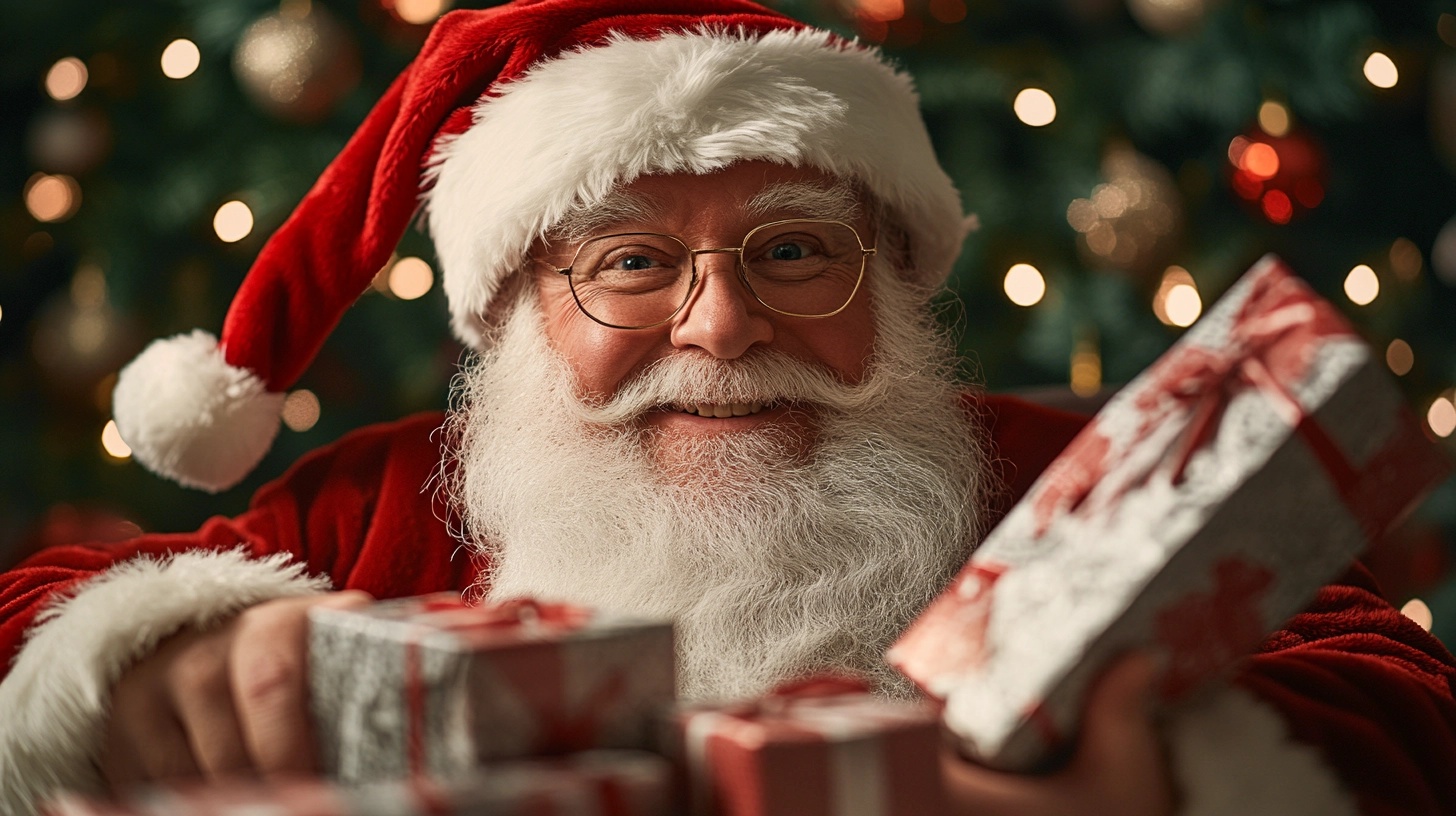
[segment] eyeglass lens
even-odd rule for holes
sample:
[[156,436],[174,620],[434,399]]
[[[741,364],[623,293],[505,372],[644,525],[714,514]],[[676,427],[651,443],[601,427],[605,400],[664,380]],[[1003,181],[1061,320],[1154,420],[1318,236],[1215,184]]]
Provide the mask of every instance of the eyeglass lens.
[[[856,291],[863,270],[865,253],[856,231],[845,224],[830,222],[795,221],[763,225],[747,235],[742,251],[742,270],[750,291],[765,305],[779,312],[803,316],[824,316],[843,308]],[[628,328],[650,326],[667,320],[685,303],[692,285],[693,253],[677,238],[658,234],[636,233],[598,237],[582,244],[570,269],[570,281],[579,306],[591,317],[606,324]]]

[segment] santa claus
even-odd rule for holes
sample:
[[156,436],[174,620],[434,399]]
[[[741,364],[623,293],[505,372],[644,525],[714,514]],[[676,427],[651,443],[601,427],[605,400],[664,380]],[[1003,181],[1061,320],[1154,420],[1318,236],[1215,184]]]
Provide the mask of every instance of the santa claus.
[[[823,670],[858,672],[889,696],[914,694],[883,662],[883,650],[949,580],[992,522],[1081,425],[1073,416],[980,394],[957,378],[953,347],[927,306],[953,264],[966,224],[957,192],[935,159],[910,81],[875,52],[742,0],[523,0],[497,9],[451,12],[258,259],[233,303],[219,341],[201,331],[157,342],[121,374],[114,415],[140,462],[189,486],[225,490],[254,467],[277,431],[282,400],[344,310],[367,287],[421,204],[443,268],[454,332],[473,353],[457,378],[452,411],[362,430],[306,458],[256,495],[249,512],[179,535],[147,534],[121,544],[51,548],[0,579],[0,805],[21,814],[58,787],[100,792],[158,778],[308,772],[314,761],[307,706],[306,609],[452,589],[474,598],[532,595],[675,619],[683,695],[701,699],[755,694],[782,680]],[[995,773],[948,756],[945,771],[961,810],[978,814],[1450,813],[1456,810],[1456,706],[1450,655],[1381,600],[1357,570],[1277,634],[1226,689],[1158,718],[1144,704],[1151,668],[1136,656],[1116,665],[1093,691],[1072,760],[1046,777]]]

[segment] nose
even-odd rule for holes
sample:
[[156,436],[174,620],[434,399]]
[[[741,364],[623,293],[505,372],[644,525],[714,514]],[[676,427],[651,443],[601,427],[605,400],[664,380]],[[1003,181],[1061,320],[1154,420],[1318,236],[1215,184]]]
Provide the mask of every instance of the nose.
[[767,344],[773,341],[773,324],[765,309],[746,289],[737,275],[738,255],[732,252],[714,252],[697,255],[698,282],[685,305],[672,324],[671,341],[676,348],[696,347],[720,359],[736,359],[758,344]]

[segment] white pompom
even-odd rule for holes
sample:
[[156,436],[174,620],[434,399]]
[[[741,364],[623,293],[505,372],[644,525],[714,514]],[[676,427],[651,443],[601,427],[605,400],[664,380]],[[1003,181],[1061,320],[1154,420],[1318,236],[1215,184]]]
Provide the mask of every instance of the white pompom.
[[131,448],[136,459],[154,472],[186,486],[216,493],[236,485],[255,467],[269,448],[279,429],[284,394],[270,392],[254,373],[227,364],[214,336],[199,330],[155,341],[121,372],[113,396],[113,414],[122,437]]

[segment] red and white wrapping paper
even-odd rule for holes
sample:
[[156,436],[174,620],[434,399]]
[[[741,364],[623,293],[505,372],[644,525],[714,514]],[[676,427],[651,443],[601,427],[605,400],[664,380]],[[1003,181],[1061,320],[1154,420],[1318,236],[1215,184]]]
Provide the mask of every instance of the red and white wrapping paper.
[[668,816],[676,812],[672,796],[670,763],[657,755],[632,751],[594,751],[553,760],[530,760],[499,763],[451,783],[421,778],[349,787],[315,778],[276,782],[237,782],[153,787],[117,803],[63,795],[42,811],[47,816]]
[[1150,650],[1161,660],[1160,693],[1169,701],[1186,695],[1231,667],[1347,568],[1353,558],[1449,472],[1449,464],[1424,436],[1376,358],[1337,312],[1271,256],[1260,261],[1160,360],[1111,399],[972,556],[964,571],[889,651],[887,659],[945,705],[943,716],[967,755],[997,767],[1033,769],[1074,731],[1086,687],[1109,658],[1129,648]]
[[929,706],[885,700],[863,691],[864,686],[824,682],[803,684],[752,702],[684,708],[674,717],[675,742],[687,766],[690,812],[697,816],[935,816],[947,813],[937,754],[941,736],[935,712]]
[[387,602],[352,610],[314,608],[310,613],[310,665],[311,699],[323,768],[330,776],[353,783],[424,775],[453,780],[486,761],[600,748],[651,748],[660,713],[676,699],[671,624],[612,615],[573,606],[523,600],[471,608],[452,595],[442,594]]

